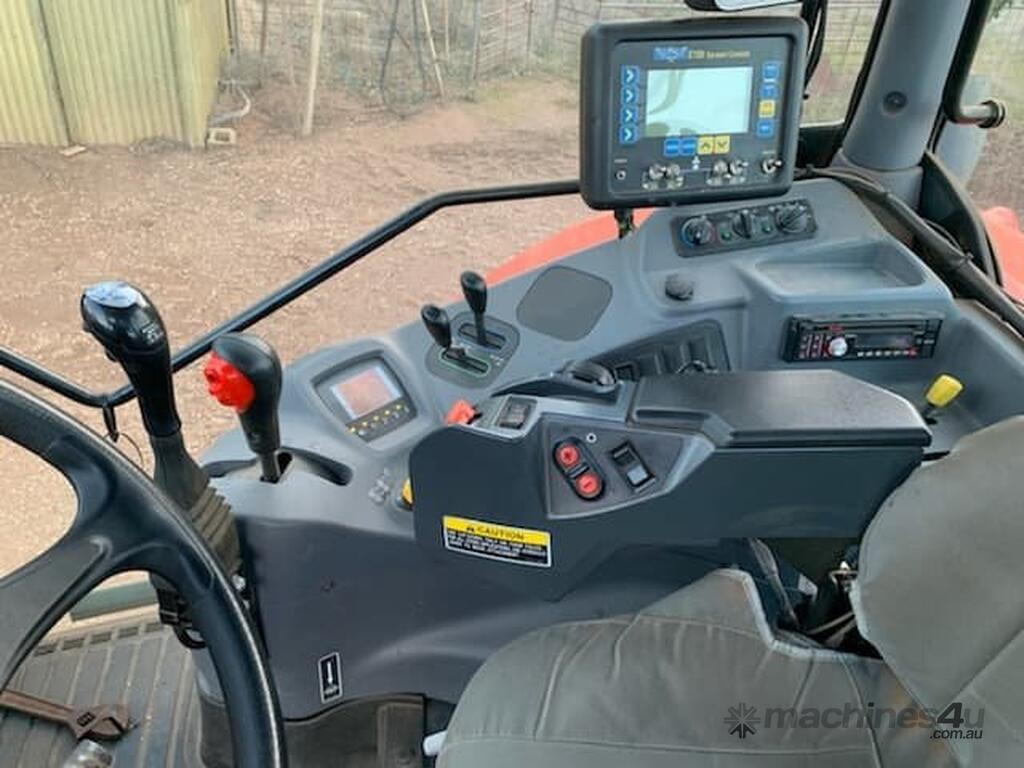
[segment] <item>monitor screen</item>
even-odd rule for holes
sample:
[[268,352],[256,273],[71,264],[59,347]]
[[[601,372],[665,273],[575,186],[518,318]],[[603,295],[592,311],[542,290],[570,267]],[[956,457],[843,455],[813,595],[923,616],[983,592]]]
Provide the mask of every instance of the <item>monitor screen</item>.
[[647,72],[647,96],[645,130],[645,138],[659,138],[684,135],[745,133],[749,131],[754,68],[747,66],[734,67],[708,67],[677,69],[654,69]]
[[350,419],[358,419],[398,399],[402,393],[388,371],[379,363],[374,363],[369,367],[348,376],[335,384],[332,388],[336,397]]

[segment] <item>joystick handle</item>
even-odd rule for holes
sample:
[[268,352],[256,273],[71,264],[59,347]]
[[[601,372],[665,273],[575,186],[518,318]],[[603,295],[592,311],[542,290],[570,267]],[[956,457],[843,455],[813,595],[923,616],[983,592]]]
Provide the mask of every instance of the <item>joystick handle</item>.
[[181,423],[176,407],[173,389],[169,342],[164,324],[156,308],[142,291],[123,281],[108,281],[91,286],[82,293],[80,307],[85,330],[95,337],[104,348],[109,358],[122,366],[137,395],[145,427],[151,437],[167,437],[180,432]]
[[431,336],[438,345],[444,350],[450,349],[452,345],[452,334],[450,321],[447,312],[443,309],[433,304],[427,304],[421,308],[421,318]]
[[282,367],[276,352],[263,340],[255,335],[229,333],[218,338],[212,345],[212,354],[204,369],[209,392],[223,405],[233,407],[237,412],[249,449],[260,458],[265,482],[277,482],[280,478],[280,468],[276,457],[281,445],[278,409],[282,388]]
[[487,285],[485,279],[477,273],[472,271],[464,271],[460,278],[461,287],[466,301],[474,316],[475,331],[478,344],[483,347],[488,347],[488,342],[485,321],[485,316],[487,304]]

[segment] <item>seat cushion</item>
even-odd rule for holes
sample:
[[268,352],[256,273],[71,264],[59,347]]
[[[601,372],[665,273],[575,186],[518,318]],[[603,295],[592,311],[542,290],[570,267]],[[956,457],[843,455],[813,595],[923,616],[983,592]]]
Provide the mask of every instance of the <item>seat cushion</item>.
[[981,726],[982,738],[963,738],[952,741],[964,765],[1024,765],[1024,592],[1021,588],[1024,572],[1024,417],[1014,417],[965,437],[942,459],[921,466],[885,501],[862,540],[858,577],[850,594],[860,631],[879,651],[908,690],[927,707],[941,713],[952,705],[946,727],[953,727],[962,714],[961,731]]
[[930,740],[926,728],[872,728],[863,711],[915,707],[913,700],[882,662],[814,647],[799,639],[778,637],[767,624],[755,584],[747,573],[730,569],[716,571],[635,615],[558,625],[533,632],[505,647],[486,662],[467,687],[451,722],[439,762],[442,768],[548,766],[600,768],[683,766],[828,766],[835,768],[888,765],[952,765],[951,755],[944,742]]

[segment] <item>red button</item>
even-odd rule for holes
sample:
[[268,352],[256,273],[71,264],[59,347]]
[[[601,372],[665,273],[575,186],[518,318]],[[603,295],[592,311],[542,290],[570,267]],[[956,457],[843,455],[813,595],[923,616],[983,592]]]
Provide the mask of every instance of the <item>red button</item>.
[[567,470],[577,465],[580,461],[580,452],[576,445],[571,442],[565,442],[556,447],[555,457],[557,462],[562,468]]
[[591,500],[597,498],[601,493],[603,489],[603,484],[601,479],[597,474],[592,471],[586,471],[577,477],[574,481],[575,490],[580,497],[586,500]]

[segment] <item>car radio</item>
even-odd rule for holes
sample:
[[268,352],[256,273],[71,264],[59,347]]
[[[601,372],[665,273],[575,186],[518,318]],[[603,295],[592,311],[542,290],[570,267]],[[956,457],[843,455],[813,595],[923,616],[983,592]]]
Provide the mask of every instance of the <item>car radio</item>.
[[790,362],[803,362],[851,360],[879,360],[929,358],[933,356],[942,322],[941,315],[904,316],[872,315],[857,315],[826,318],[794,317],[790,319],[784,341],[783,359]]
[[805,65],[806,27],[800,19],[768,17],[757,19],[723,19],[595,25],[583,38],[581,88],[581,195],[592,208],[610,208],[671,205],[692,202],[784,194],[792,183],[798,136]]

